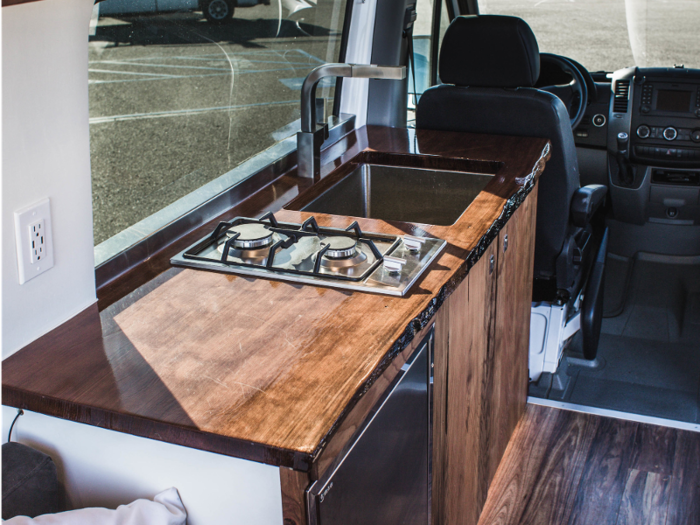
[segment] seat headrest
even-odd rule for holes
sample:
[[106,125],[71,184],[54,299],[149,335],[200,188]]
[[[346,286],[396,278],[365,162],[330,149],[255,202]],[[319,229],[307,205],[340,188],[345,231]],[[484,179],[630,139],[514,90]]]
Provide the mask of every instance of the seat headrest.
[[540,70],[540,59],[537,41],[529,25],[520,18],[510,16],[490,15],[478,15],[476,16],[461,16],[454,19],[446,31],[441,47],[439,62],[439,74],[442,82],[459,86],[490,87],[531,87],[537,82]]

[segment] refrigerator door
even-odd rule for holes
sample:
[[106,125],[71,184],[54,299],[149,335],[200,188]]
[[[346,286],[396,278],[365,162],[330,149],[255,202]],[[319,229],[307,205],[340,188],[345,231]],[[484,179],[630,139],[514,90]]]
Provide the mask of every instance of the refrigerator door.
[[310,525],[429,525],[429,393],[428,389],[431,333],[406,363],[387,396],[378,403],[358,438],[332,471],[309,487],[307,494]]

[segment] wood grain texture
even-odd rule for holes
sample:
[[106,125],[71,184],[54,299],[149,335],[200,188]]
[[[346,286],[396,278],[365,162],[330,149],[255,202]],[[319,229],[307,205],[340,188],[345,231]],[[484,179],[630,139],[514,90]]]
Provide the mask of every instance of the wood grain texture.
[[279,468],[282,499],[283,525],[307,525],[307,513],[306,496],[305,492],[310,483],[310,481],[307,474],[284,467]]
[[525,417],[518,426],[490,488],[489,494],[479,521],[479,525],[502,525],[519,523],[526,504],[523,500],[529,498],[538,477],[540,464],[544,461],[549,437],[553,431],[552,417],[557,419],[554,423],[558,423],[558,413],[529,406]]
[[[439,419],[444,422],[444,451],[435,448],[436,458],[441,458],[442,463],[435,463],[434,468],[444,480],[440,489],[433,487],[433,499],[442,510],[442,523],[476,523],[488,490],[488,466],[492,415],[488,401],[493,383],[493,354],[494,346],[490,344],[495,326],[496,270],[490,271],[490,259],[497,257],[496,242],[486,250],[481,259],[471,270],[467,278],[450,297],[447,306],[449,321],[447,333],[442,334],[436,333],[436,338],[447,338],[446,369],[446,390],[439,402],[436,395],[436,404],[444,406],[444,412]],[[442,431],[436,427],[435,432]]]
[[[500,334],[496,335],[497,285],[497,275],[499,252],[498,243],[494,242],[480,261],[481,265],[480,271],[470,273],[469,282],[469,304],[466,318],[454,319],[452,326],[466,326],[469,345],[463,349],[469,356],[468,368],[462,380],[466,379],[471,395],[463,402],[469,404],[466,422],[466,441],[468,457],[465,464],[457,466],[458,470],[465,469],[473,483],[473,492],[470,496],[472,517],[467,523],[476,523],[487,496],[490,482],[490,469],[492,442],[497,418],[501,415],[494,411],[494,395],[496,391],[496,339]],[[461,379],[455,377],[448,382],[450,386]],[[460,513],[467,509],[461,507]]]
[[669,491],[671,483],[671,476],[631,469],[627,478],[617,518],[616,525],[665,525],[667,515],[669,499]]
[[[615,525],[643,524],[696,525],[700,522],[699,506],[700,434],[532,405],[528,405],[525,416],[519,423],[492,484],[479,525],[572,525],[576,524]],[[633,467],[646,464],[655,469],[666,461],[669,453],[660,446],[649,447],[639,436],[667,436],[656,444],[665,441],[676,451],[666,473],[647,471]],[[658,455],[660,460],[653,461],[652,455]]]
[[479,524],[567,524],[575,502],[576,493],[593,437],[598,427],[598,420],[594,417],[563,411],[529,407],[535,416],[524,419],[508,448],[503,462],[495,478]]
[[[3,402],[9,405],[145,437],[307,471],[360,400],[417,333],[430,322],[445,298],[452,293],[530,190],[521,180],[541,174],[549,147],[546,140],[363,127],[348,141],[346,150],[328,153],[324,176],[368,150],[377,160],[383,156],[414,155],[417,164],[436,162],[431,156],[443,156],[459,167],[466,162],[496,162],[499,166],[495,177],[453,227],[439,227],[364,219],[358,221],[363,230],[383,233],[431,235],[445,239],[449,245],[407,297],[398,298],[247,278],[194,270],[169,269],[99,313],[92,310],[83,318],[73,320],[3,361]],[[319,225],[345,228],[353,218],[316,214]],[[284,209],[276,214],[281,221],[302,222],[310,214]],[[275,206],[278,201],[257,196],[253,199],[258,210]],[[36,363],[51,363],[38,369]]]
[[[435,363],[433,503],[434,523],[455,524],[476,524],[487,497],[489,487],[511,436],[525,410],[527,393],[527,373],[536,197],[535,189],[516,212],[470,272],[466,279],[449,298],[437,321]],[[507,250],[503,250],[506,234],[508,238]]]
[[665,525],[700,525],[700,433],[686,432],[677,431],[676,451],[674,460],[673,475],[669,500],[669,509]]
[[400,372],[402,367],[434,326],[433,322],[418,333],[413,340],[400,354],[395,357],[381,375],[371,386],[368,391],[357,403],[343,420],[325,447],[314,460],[310,475],[311,480],[318,480],[327,469],[335,467],[339,459],[345,456],[348,449],[355,442],[363,428],[363,424],[370,412],[384,396]]
[[489,384],[493,368],[489,361],[488,337],[493,325],[495,290],[495,275],[489,273],[489,259],[496,254],[493,244],[472,269],[467,280],[450,299],[449,351],[449,366],[447,382],[447,442],[444,467],[446,471],[447,481],[443,503],[445,507],[445,523],[471,523],[478,514],[480,501],[486,495],[484,464],[488,460],[487,447],[482,445],[482,437],[486,434],[481,425],[489,425],[489,419],[482,418],[482,389]]
[[37,1],[41,1],[39,0],[2,0],[2,7],[7,7],[15,5],[19,5],[22,4]]
[[645,424],[640,424],[637,433],[635,445],[635,455],[630,468],[642,471],[663,474],[671,474],[673,469],[676,449],[677,433],[675,429]]
[[[589,454],[586,459],[572,514],[569,523],[573,525],[583,525],[596,521],[604,523],[614,523],[625,489],[625,483],[634,453],[638,424],[633,422],[605,419],[601,419],[592,441]],[[594,508],[589,504],[593,501],[597,502]]]
[[531,304],[534,263],[534,242],[537,204],[537,188],[535,188],[499,234],[497,247],[498,259],[495,337],[493,341],[495,348],[493,389],[491,393],[493,418],[489,451],[488,484],[492,481],[512,434],[525,411],[528,383],[528,360]]

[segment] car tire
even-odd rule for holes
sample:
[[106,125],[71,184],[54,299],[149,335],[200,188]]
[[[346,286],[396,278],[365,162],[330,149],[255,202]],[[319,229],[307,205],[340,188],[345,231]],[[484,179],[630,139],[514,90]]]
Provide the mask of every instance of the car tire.
[[212,23],[223,23],[231,20],[234,10],[234,3],[230,0],[205,0],[202,5],[202,9],[205,19]]

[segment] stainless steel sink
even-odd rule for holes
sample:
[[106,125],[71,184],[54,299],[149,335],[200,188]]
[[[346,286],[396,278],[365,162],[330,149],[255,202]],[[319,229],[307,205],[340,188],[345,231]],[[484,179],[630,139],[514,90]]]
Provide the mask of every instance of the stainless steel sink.
[[386,166],[371,164],[361,164],[354,171],[302,208],[303,211],[379,219],[447,226],[455,223],[466,209],[492,178],[493,174],[484,174],[402,167]]

